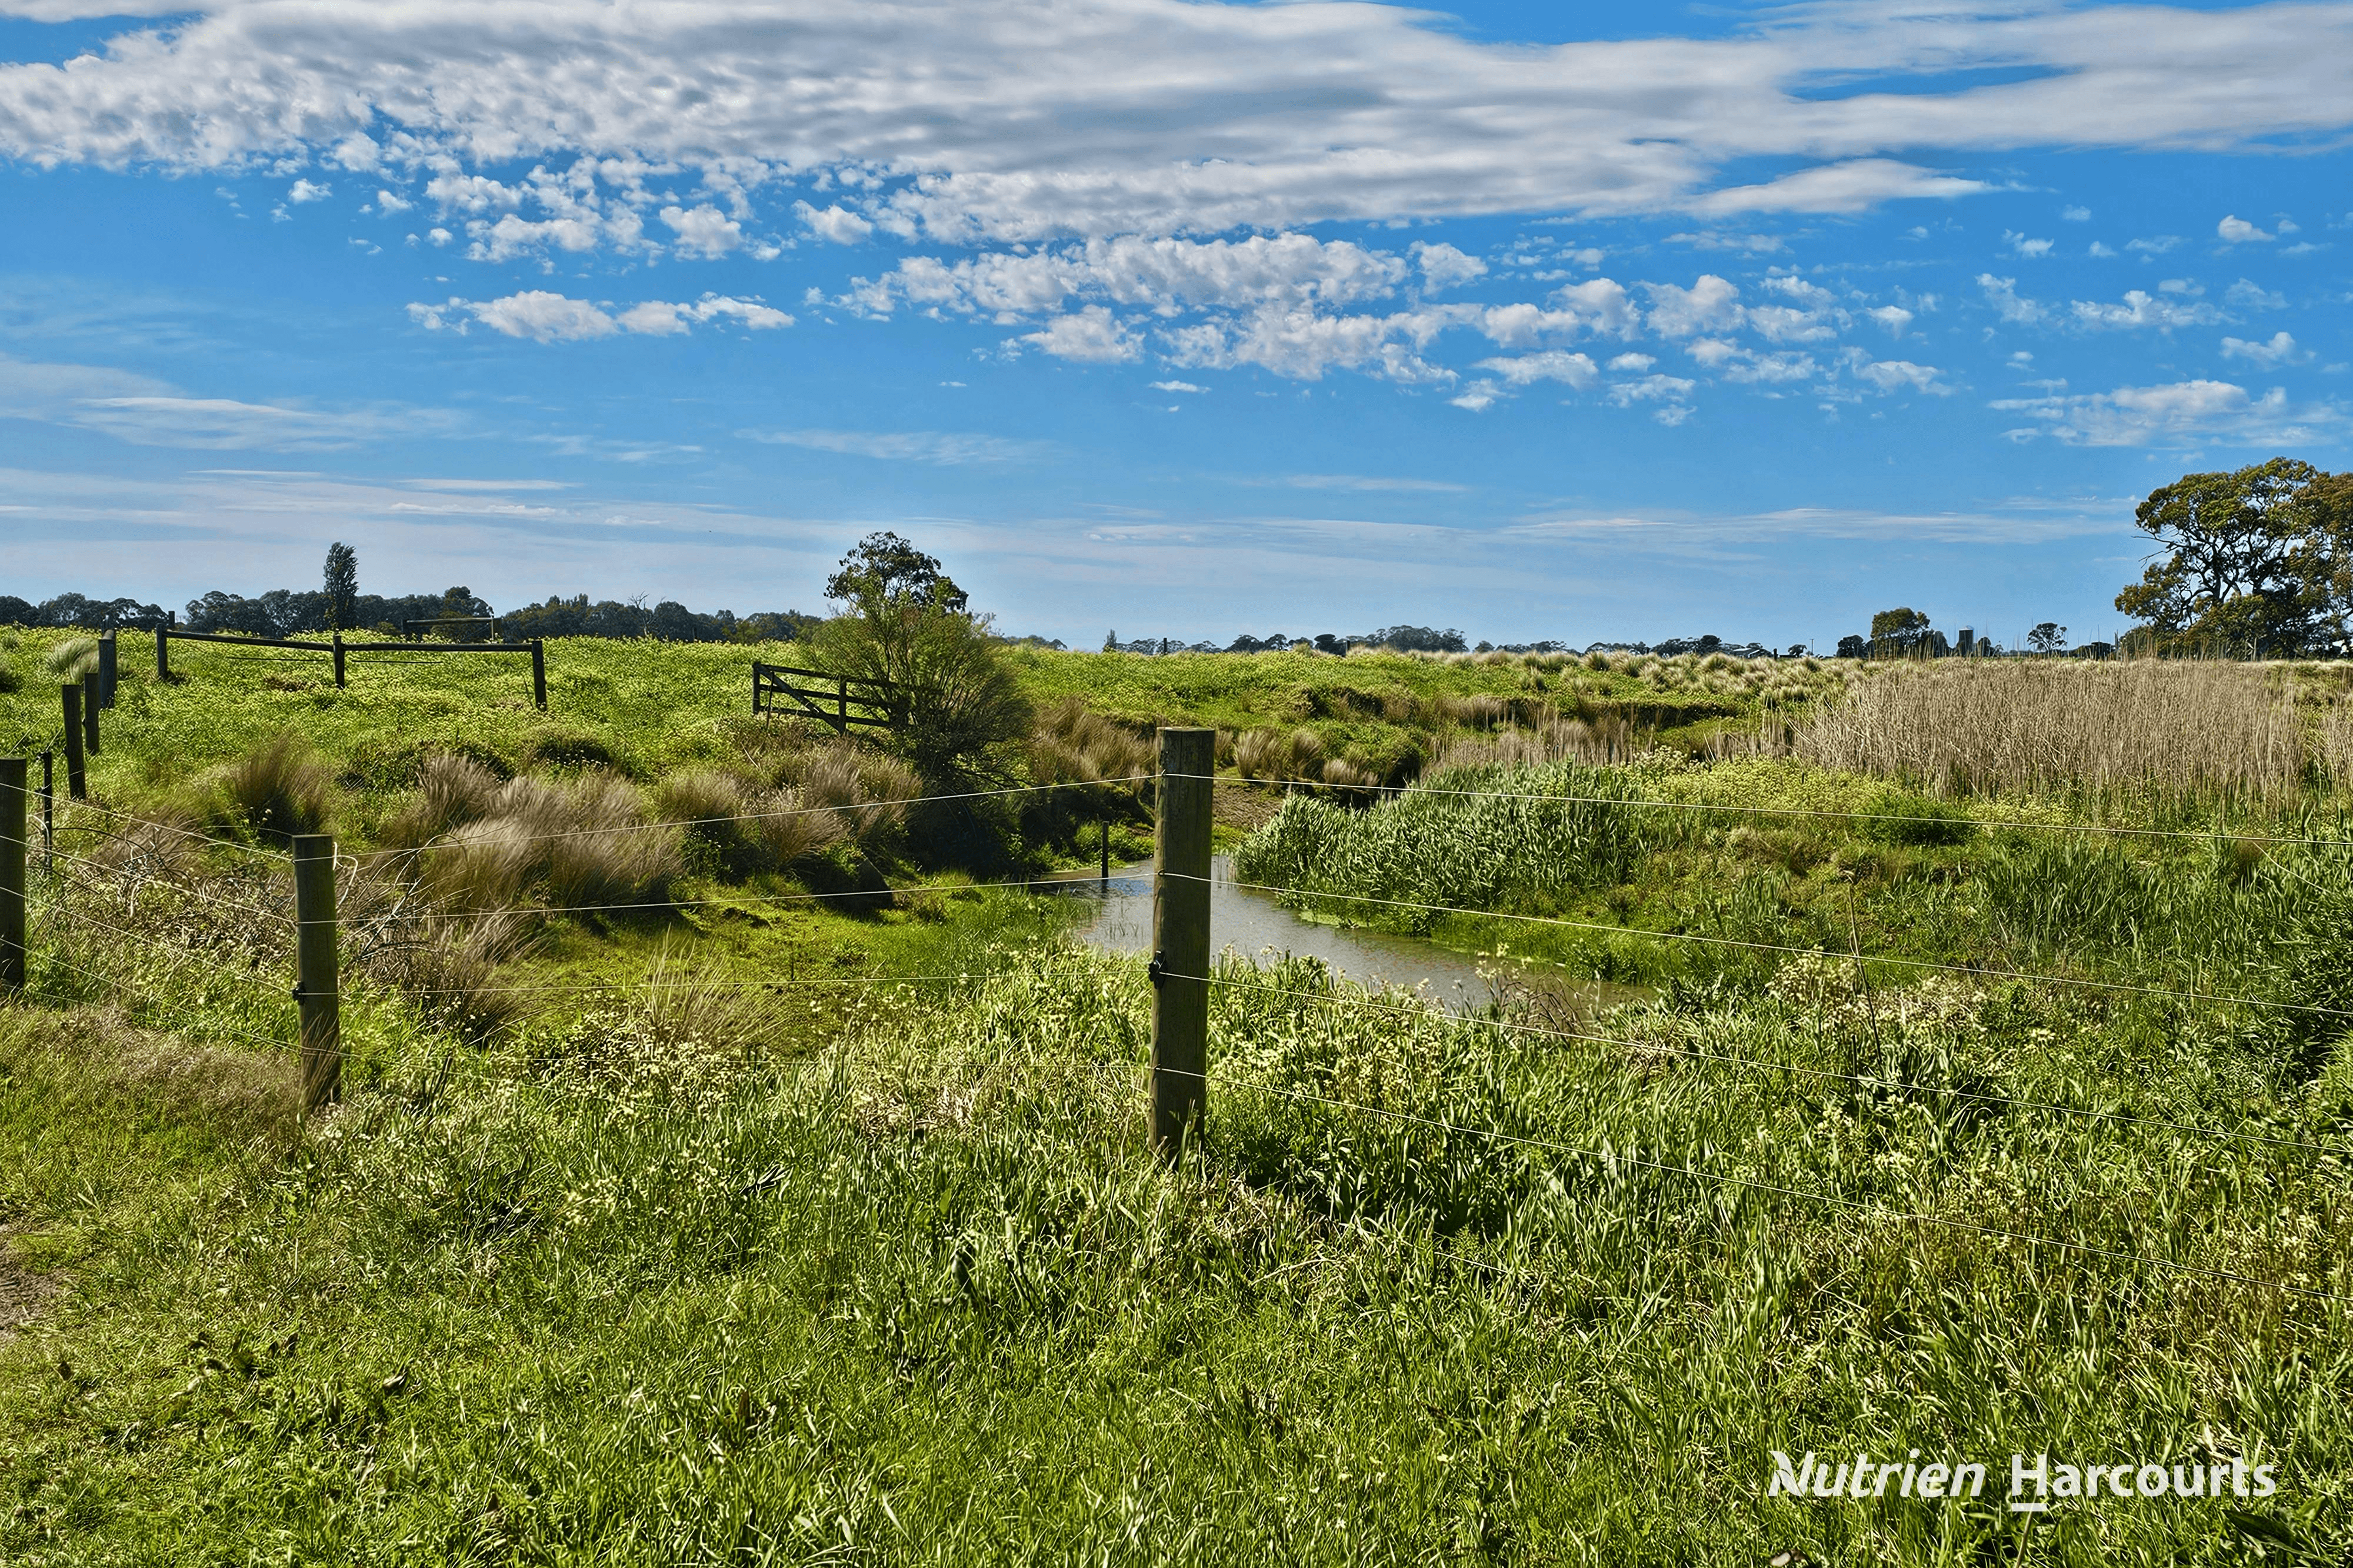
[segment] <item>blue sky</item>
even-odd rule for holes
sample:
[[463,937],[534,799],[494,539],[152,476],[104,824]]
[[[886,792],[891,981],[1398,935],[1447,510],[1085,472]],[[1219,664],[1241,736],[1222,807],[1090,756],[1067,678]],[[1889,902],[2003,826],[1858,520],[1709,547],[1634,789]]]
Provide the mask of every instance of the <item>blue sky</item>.
[[1447,15],[1370,5],[682,0],[629,7],[517,0],[246,0],[123,16],[76,0],[0,0],[0,592],[128,594],[175,605],[208,589],[310,585],[330,540],[354,542],[371,592],[470,586],[501,605],[554,593],[680,598],[699,608],[818,608],[828,567],[860,533],[892,527],[936,552],[1004,627],[1094,645],[1105,631],[1216,638],[1433,623],[1498,640],[1723,637],[1826,644],[1899,602],[2010,641],[2043,618],[2105,637],[2142,553],[2132,507],[2179,473],[2288,453],[2341,468],[2353,431],[2348,279],[2353,6],[1465,6]]

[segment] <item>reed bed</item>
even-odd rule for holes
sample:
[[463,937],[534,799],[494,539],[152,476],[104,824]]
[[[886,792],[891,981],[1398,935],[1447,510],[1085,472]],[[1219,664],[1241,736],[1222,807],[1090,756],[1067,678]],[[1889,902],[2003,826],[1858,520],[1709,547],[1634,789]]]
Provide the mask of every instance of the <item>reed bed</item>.
[[[2283,668],[2224,662],[2035,660],[1997,663],[1971,661],[1895,668],[1863,684],[1778,747],[1828,768],[1890,776],[1946,796],[2124,787],[2168,796],[2216,792],[2269,800],[2294,793],[2303,781],[2307,750],[2293,689]],[[2353,736],[2334,715],[2323,731],[2353,757]]]

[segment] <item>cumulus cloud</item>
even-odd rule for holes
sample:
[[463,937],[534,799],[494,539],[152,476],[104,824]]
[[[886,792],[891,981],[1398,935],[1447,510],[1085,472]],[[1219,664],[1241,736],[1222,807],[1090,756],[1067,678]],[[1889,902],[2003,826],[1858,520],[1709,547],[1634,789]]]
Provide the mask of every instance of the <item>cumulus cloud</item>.
[[1417,242],[1409,248],[1414,262],[1422,274],[1425,287],[1432,292],[1468,282],[1486,274],[1488,268],[1485,262],[1449,244],[1430,244]]
[[672,205],[662,208],[659,215],[664,224],[678,236],[674,246],[680,254],[714,259],[744,246],[743,226],[706,202],[690,210]]
[[1892,337],[1901,338],[1915,318],[1914,312],[1894,304],[1868,309],[1864,313],[1886,330]]
[[2235,309],[2254,310],[2284,309],[2285,304],[2284,297],[2277,292],[2267,289],[2249,279],[2242,278],[2224,291],[2225,303]]
[[297,179],[287,193],[287,201],[295,205],[302,205],[325,199],[332,195],[332,186],[323,183],[315,183],[308,179]]
[[1703,273],[1689,289],[1669,284],[1645,284],[1653,303],[1647,318],[1651,330],[1664,338],[1682,339],[1702,332],[1737,329],[1744,318],[1736,287],[1719,276]]
[[819,210],[805,201],[796,201],[794,209],[807,228],[819,237],[832,243],[846,245],[861,243],[870,238],[874,230],[873,223],[836,203]]
[[2301,353],[2292,335],[2287,331],[2278,331],[2266,342],[2252,342],[2226,335],[2221,341],[2221,353],[2225,359],[2242,359],[2265,367],[2275,367],[2310,357],[2309,353]]
[[2023,258],[2037,258],[2049,257],[2056,242],[2048,238],[2035,238],[2015,231],[2005,231],[2004,237],[2014,254]]
[[2210,324],[2222,319],[2217,308],[2203,302],[2180,303],[2172,299],[2137,289],[2127,291],[2120,304],[2076,300],[2071,306],[2074,323],[2091,330],[2119,330],[2150,328],[2168,332],[2179,327]]
[[1906,389],[1938,395],[1948,395],[1952,389],[1942,382],[1938,368],[1904,360],[1873,361],[1861,356],[1849,366],[1856,377],[1885,395]]
[[1207,392],[1208,388],[1191,383],[1179,380],[1165,380],[1150,383],[1154,389],[1171,393],[1199,394]]
[[[689,167],[750,190],[782,169],[875,181],[871,221],[953,242],[1287,228],[1315,222],[1543,211],[1851,212],[1892,200],[1962,196],[1986,186],[1934,167],[1935,160],[2038,146],[2230,148],[2337,133],[2352,113],[2340,89],[2353,48],[2353,16],[2314,7],[1812,7],[1711,37],[1530,46],[1471,38],[1415,8],[1308,3],[1274,6],[1109,0],[1074,10],[995,0],[944,7],[908,0],[827,0],[788,7],[696,0],[659,6],[551,5],[541,0],[318,0],[301,5],[198,2],[194,17],[69,62],[0,66],[0,154],[37,162],[225,169],[311,151],[353,159],[365,137],[389,163],[467,165],[565,156]],[[1929,72],[1964,79],[1947,90],[1821,97],[1811,89],[1827,72],[1856,80]],[[1720,187],[1719,169],[1762,158],[1800,165],[1763,184]],[[2263,92],[2211,91],[2213,81],[2263,80]],[[1996,66],[2014,79],[1977,86],[1971,68]],[[16,0],[16,7],[85,9],[70,0]]]
[[2273,388],[2258,399],[2236,384],[2200,379],[2146,387],[2121,387],[2108,393],[1994,401],[1988,405],[1995,410],[2026,415],[2033,423],[2008,432],[2014,440],[2029,440],[2046,434],[2068,445],[2100,447],[2189,446],[2215,441],[2257,446],[2312,440],[2345,428],[2345,414],[2330,405],[2292,407],[2284,388]]
[[1054,357],[1086,363],[1119,363],[1135,359],[1143,350],[1138,339],[1119,323],[1107,308],[1093,304],[1075,313],[1051,318],[1041,330],[1016,339]]
[[1025,252],[991,252],[949,263],[931,257],[910,257],[880,280],[855,279],[847,301],[873,314],[888,313],[902,303],[988,315],[1002,321],[1052,311],[1075,296],[1173,315],[1183,310],[1243,308],[1272,303],[1345,305],[1391,293],[1409,275],[1405,258],[1344,240],[1324,242],[1300,233],[1206,241],[1129,237]]
[[622,309],[617,316],[599,305],[546,290],[527,290],[492,300],[469,300],[456,296],[440,304],[410,303],[406,309],[412,320],[429,330],[465,333],[477,323],[501,334],[547,343],[586,341],[627,333],[659,336],[682,334],[698,323],[730,320],[754,331],[794,325],[794,317],[756,301],[707,294],[693,303],[647,301]]
[[2233,245],[2244,243],[2269,243],[2275,237],[2253,224],[2232,216],[2226,216],[2217,224],[2217,235],[2225,244]]
[[1513,387],[1524,387],[1542,380],[1558,381],[1580,389],[1592,385],[1600,374],[1593,360],[1584,353],[1556,350],[1514,357],[1493,357],[1478,362],[1477,369],[1490,372]]

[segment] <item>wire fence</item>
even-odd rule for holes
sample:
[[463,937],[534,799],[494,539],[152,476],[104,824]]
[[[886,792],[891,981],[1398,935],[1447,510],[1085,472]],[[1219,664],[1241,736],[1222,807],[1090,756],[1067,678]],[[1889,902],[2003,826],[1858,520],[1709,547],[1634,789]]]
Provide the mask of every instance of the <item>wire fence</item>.
[[[2183,1136],[2342,1160],[2353,1148],[2259,1130],[2242,1130],[1710,1049],[1699,1045],[1588,1029],[1567,1029],[1502,1016],[1461,1019],[1357,990],[1311,991],[1270,984],[1235,971],[1170,976],[1232,993],[1252,993],[1426,1023],[1675,1057],[1762,1077],[1783,1075],[2121,1128],[2158,1129]],[[2256,1286],[2333,1303],[2353,1300],[2338,1291],[1916,1210],[1905,1210],[1679,1163],[1480,1126],[1263,1083],[1222,1079],[1229,1087],[1563,1156],[1839,1209],[1879,1221],[1935,1226],[1997,1240]],[[2353,1017],[2353,1010],[2291,1000],[1918,959],[1897,953],[1769,942],[1356,893],[1297,889],[1226,878],[1227,886],[1274,897],[1335,900],[1440,916],[1517,921],[1641,941],[1842,960],[1967,977],[2168,999],[2188,1005],[2272,1009],[2331,1017]],[[174,1011],[172,1000],[155,995],[212,956],[204,948],[166,943],[153,931],[112,922],[65,900],[69,892],[90,896],[123,881],[168,889],[210,911],[230,911],[276,930],[293,931],[296,920],[177,874],[132,868],[49,846],[47,854],[69,868],[48,874],[43,916],[93,930],[171,960],[160,984],[99,972],[51,948],[42,964],[138,994],[139,1005],[158,1014]],[[520,984],[385,985],[386,993],[416,999],[469,995],[590,996],[678,989],[776,994],[804,988],[840,991],[967,983],[967,973],[798,974],[744,981],[666,974],[659,966],[631,979]],[[1230,787],[1240,781],[1188,773],[1142,773],[872,801],[572,830],[520,837],[518,844],[667,829],[686,830],[780,817],[892,808],[1184,779]],[[427,925],[501,916],[534,919],[743,905],[743,897],[718,897],[497,909],[400,908],[359,918]],[[246,844],[93,801],[69,803],[62,830],[100,832],[79,816],[102,817],[116,837],[153,829],[198,846],[252,856],[274,868],[289,863],[284,850]],[[1889,814],[1495,792],[1497,799],[1876,822],[1917,820]],[[1050,881],[1025,879],[912,888],[759,893],[759,902],[784,905],[985,891],[1037,891]],[[2213,839],[2214,833],[1978,819],[1982,826],[2166,839]],[[2348,838],[2228,834],[2232,839],[2268,846],[2344,848]],[[275,1050],[289,1042],[206,1016],[201,1028]],[[338,864],[355,879],[366,866],[365,858],[338,853]],[[1209,1081],[1209,1073],[1157,1066],[1154,1069]],[[1164,881],[1208,880],[1163,868]],[[1366,785],[1328,786],[1361,796]],[[1489,792],[1434,790],[1430,794],[1473,795]],[[259,973],[237,978],[268,984]]]

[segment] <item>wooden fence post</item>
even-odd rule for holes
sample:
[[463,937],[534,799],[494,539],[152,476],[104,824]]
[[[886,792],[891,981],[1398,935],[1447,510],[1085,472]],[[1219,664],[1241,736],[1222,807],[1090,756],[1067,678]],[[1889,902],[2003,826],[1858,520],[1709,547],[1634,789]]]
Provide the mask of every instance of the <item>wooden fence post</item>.
[[101,632],[99,640],[99,666],[100,706],[110,710],[114,707],[118,674],[116,633],[112,628]]
[[84,731],[81,713],[83,688],[78,683],[66,683],[61,688],[69,790],[73,799],[87,799],[87,776],[84,751]]
[[53,845],[54,802],[54,752],[45,748],[41,752],[42,778],[40,794],[41,803],[41,822],[44,875],[54,873]]
[[29,824],[26,759],[0,757],[0,993],[21,993],[26,979],[26,901]]
[[293,839],[298,939],[298,984],[294,992],[299,1006],[303,1111],[307,1113],[339,1099],[342,1065],[340,1037],[338,963],[339,930],[336,909],[334,838],[326,835],[300,835]]
[[543,711],[547,706],[546,673],[543,639],[533,638],[531,645],[535,708]]
[[166,619],[155,626],[156,677],[159,684],[167,684],[171,679],[169,646],[170,632],[174,622],[174,612],[166,612]]
[[1214,730],[1162,728],[1159,732],[1158,816],[1154,905],[1152,1083],[1152,1141],[1163,1158],[1179,1159],[1188,1140],[1198,1141],[1206,1122],[1208,970],[1210,962],[1211,779],[1215,752]]
[[346,662],[345,650],[340,629],[332,631],[332,658],[334,680],[337,689],[343,689],[345,685]]
[[98,756],[101,752],[100,714],[101,691],[100,677],[94,668],[83,676],[82,716],[84,730],[84,747],[87,756]]

